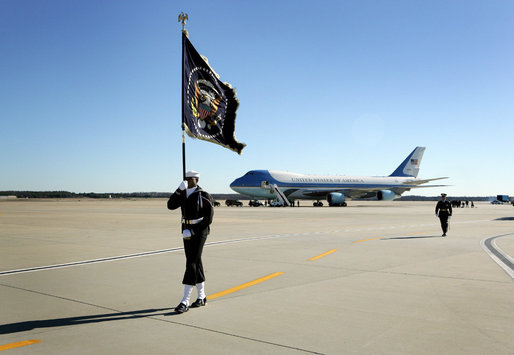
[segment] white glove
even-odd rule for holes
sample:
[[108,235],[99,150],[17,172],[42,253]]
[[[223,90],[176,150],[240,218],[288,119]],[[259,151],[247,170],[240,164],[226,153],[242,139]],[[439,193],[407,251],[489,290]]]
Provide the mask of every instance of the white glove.
[[187,188],[188,184],[187,181],[182,181],[178,188],[179,190],[183,191]]
[[184,239],[189,239],[191,236],[191,231],[189,229],[185,229],[182,233]]

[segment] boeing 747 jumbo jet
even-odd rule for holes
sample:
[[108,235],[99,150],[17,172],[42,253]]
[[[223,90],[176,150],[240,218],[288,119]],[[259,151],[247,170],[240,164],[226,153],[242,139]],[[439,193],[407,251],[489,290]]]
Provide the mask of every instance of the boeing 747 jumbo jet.
[[327,199],[329,206],[347,206],[346,201],[355,198],[366,198],[382,200],[392,200],[399,197],[403,193],[413,188],[432,187],[438,187],[446,185],[421,185],[434,180],[446,179],[446,177],[427,179],[417,179],[419,168],[425,147],[416,147],[391,175],[382,177],[310,175],[268,170],[253,170],[238,178],[230,184],[231,189],[239,193],[249,196],[254,199],[275,199],[287,206],[296,199],[308,199],[315,200],[313,206],[323,206],[322,200]]

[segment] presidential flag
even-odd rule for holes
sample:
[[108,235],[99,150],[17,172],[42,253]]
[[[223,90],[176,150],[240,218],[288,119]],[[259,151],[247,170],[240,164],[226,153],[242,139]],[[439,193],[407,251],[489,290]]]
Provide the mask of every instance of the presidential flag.
[[197,138],[219,144],[240,154],[242,150],[246,145],[237,141],[235,137],[235,125],[236,113],[239,103],[235,91],[230,84],[221,82],[219,77],[209,65],[206,58],[201,56],[192,45],[187,36],[183,33],[183,109],[183,119],[186,131],[190,137]]

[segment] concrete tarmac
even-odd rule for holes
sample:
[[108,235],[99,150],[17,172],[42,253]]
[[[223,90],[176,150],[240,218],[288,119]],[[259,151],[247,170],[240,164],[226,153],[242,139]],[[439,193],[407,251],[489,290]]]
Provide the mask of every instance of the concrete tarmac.
[[[168,211],[164,199],[114,200],[82,200],[0,200],[0,350],[15,354],[93,354],[112,353],[135,354],[300,354],[514,354],[514,282],[510,265],[514,256],[514,208],[510,205],[474,204],[478,207],[455,209],[448,237],[442,237],[439,221],[434,214],[435,202],[350,201],[347,208],[311,207],[310,201],[302,201],[300,208],[217,207],[203,256],[206,275],[207,306],[176,315],[173,310],[183,295],[182,277],[185,267],[178,211]],[[490,251],[482,241],[492,237],[498,237],[489,241]]]

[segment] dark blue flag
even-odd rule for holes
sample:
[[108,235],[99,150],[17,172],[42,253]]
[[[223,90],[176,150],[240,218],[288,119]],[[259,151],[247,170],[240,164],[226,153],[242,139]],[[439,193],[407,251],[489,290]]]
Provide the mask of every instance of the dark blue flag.
[[183,34],[183,115],[186,131],[189,136],[219,144],[240,154],[242,150],[246,145],[237,141],[235,137],[235,127],[236,111],[239,105],[235,90],[227,83],[221,82],[218,76],[200,54],[195,49],[187,37]]

